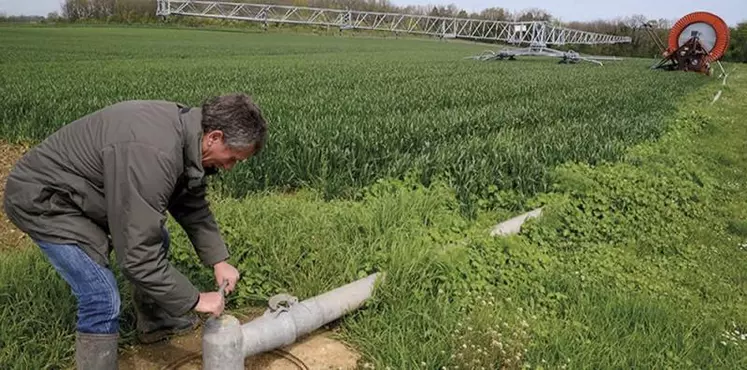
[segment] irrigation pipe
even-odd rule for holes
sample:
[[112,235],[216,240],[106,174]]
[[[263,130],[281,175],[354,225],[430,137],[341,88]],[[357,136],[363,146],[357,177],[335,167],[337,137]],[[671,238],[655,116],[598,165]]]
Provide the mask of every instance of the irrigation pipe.
[[258,354],[273,351],[283,347],[360,307],[372,296],[376,281],[386,275],[381,271],[302,301],[293,296],[284,293],[271,297],[268,303],[269,308],[260,316],[244,324],[232,315],[223,315],[209,318],[203,327],[201,353],[203,370],[238,370],[245,369],[245,358]]
[[715,103],[720,97],[722,93],[722,90],[719,90],[715,96],[711,103],[711,105],[715,104]]
[[[723,77],[722,86],[726,86],[727,79],[729,75],[729,73],[728,75],[719,60],[717,62],[722,72],[721,74]],[[711,103],[711,105],[715,104],[722,94],[723,90],[721,88],[716,94],[713,99]],[[733,72],[734,68],[732,71]]]

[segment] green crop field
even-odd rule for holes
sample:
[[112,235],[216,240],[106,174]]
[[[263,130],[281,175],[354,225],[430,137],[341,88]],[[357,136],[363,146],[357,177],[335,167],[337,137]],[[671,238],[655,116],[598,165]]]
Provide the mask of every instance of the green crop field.
[[377,179],[417,171],[426,184],[435,175],[448,174],[466,204],[473,197],[486,195],[491,186],[523,196],[549,190],[549,169],[566,161],[596,162],[617,159],[628,145],[659,137],[667,123],[662,119],[674,111],[674,102],[686,92],[703,84],[705,80],[688,74],[645,73],[648,61],[613,62],[603,68],[593,64],[569,66],[546,60],[490,63],[463,59],[484,51],[485,45],[431,41],[360,39],[310,36],[133,29],[3,29],[4,54],[0,58],[5,72],[0,77],[0,105],[7,108],[0,113],[0,135],[11,138],[42,138],[60,125],[115,101],[127,99],[169,99],[197,105],[209,94],[233,91],[249,91],[261,105],[272,124],[271,139],[262,159],[246,164],[224,179],[228,191],[236,196],[260,189],[310,186],[323,190],[327,196],[349,196]]
[[[741,246],[747,241],[746,134],[740,125],[747,85],[746,68],[737,68],[724,88],[716,77],[648,70],[653,59],[565,66],[544,58],[522,58],[518,61],[480,62],[464,58],[495,47],[467,42],[424,39],[126,27],[0,27],[0,33],[0,141],[35,143],[70,121],[112,103],[130,99],[162,99],[197,105],[213,94],[240,91],[251,93],[269,120],[270,134],[266,150],[215,181],[212,205],[243,279],[228,305],[231,310],[259,303],[282,290],[306,299],[376,271],[386,271],[387,278],[368,306],[342,320],[339,335],[362,354],[360,368],[572,368],[745,368],[747,322],[747,254]],[[75,305],[67,288],[34,247],[0,254],[0,368],[66,367],[72,362]],[[173,262],[202,289],[215,290],[210,271],[201,267],[184,234],[170,221],[174,245]],[[496,239],[488,234],[493,224],[536,206],[546,206],[546,216],[527,225],[520,235]],[[133,316],[123,281],[123,340],[132,341]],[[718,88],[724,91],[716,105],[709,102]]]

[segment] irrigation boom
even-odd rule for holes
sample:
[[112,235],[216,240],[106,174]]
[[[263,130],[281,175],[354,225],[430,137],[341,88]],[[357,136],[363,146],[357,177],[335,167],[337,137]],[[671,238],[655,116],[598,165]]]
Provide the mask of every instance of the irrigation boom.
[[180,0],[157,0],[157,15],[162,16],[178,15],[261,22],[265,24],[271,23],[284,23],[338,27],[342,30],[349,29],[358,29],[388,31],[400,34],[418,34],[450,38],[499,41],[515,44],[544,45],[586,44],[588,45],[626,43],[631,42],[631,37],[610,35],[563,28],[544,21],[527,21],[517,22],[393,13],[262,4],[237,3],[214,1]]

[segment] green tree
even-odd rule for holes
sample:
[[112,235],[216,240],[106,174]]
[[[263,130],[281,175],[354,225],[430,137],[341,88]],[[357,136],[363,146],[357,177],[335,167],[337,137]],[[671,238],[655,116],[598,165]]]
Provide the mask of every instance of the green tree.
[[747,21],[738,24],[736,28],[730,30],[730,44],[725,55],[724,60],[728,61],[745,63],[747,60]]

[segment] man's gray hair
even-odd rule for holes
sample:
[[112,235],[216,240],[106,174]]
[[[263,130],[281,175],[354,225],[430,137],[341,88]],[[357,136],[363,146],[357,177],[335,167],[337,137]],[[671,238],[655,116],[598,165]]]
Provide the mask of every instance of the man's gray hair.
[[236,93],[212,97],[202,104],[202,128],[204,133],[216,130],[223,131],[225,144],[233,149],[245,149],[255,143],[255,153],[259,152],[264,145],[266,136],[267,126],[260,109],[247,94]]

